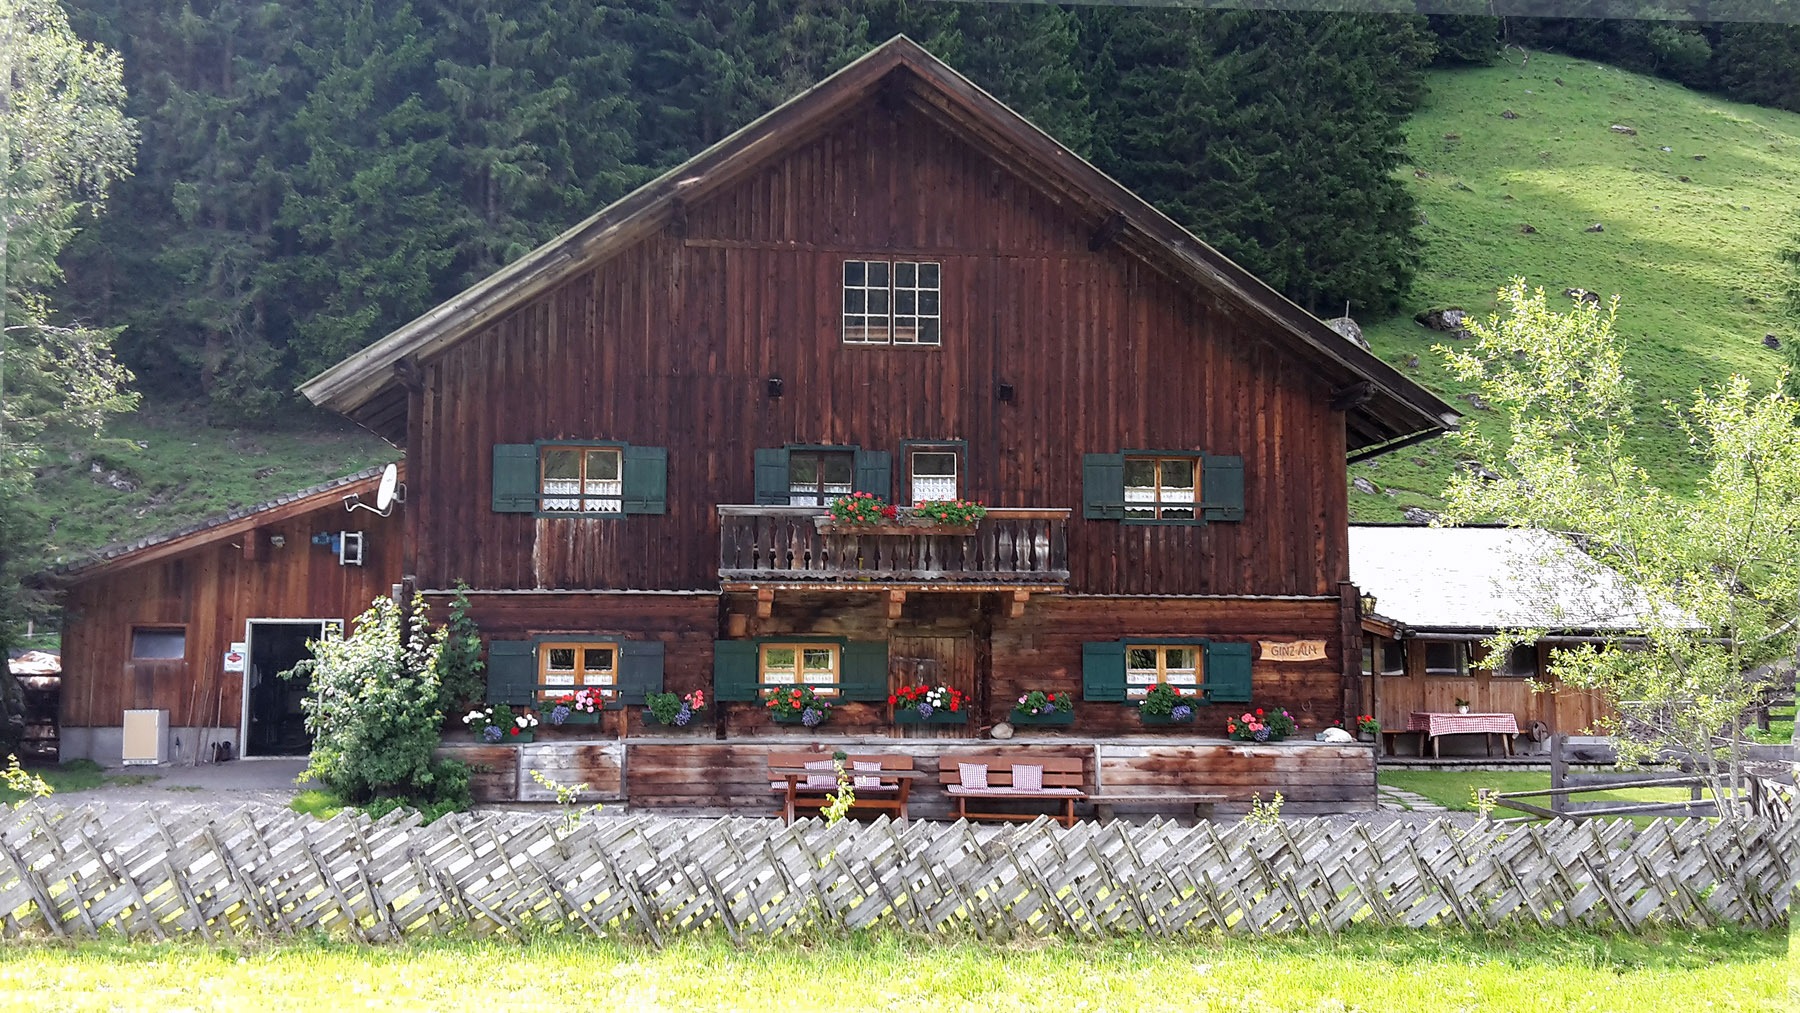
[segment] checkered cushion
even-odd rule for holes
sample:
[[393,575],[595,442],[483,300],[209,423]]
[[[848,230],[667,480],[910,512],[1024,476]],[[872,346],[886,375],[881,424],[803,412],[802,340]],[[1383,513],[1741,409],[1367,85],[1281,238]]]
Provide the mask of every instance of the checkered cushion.
[[988,788],[987,765],[983,764],[959,763],[959,780],[964,787],[972,789],[984,789]]
[[1042,790],[1044,769],[1042,765],[1030,764],[1015,764],[1012,769],[1012,785],[1015,789],[1035,791]]
[[835,788],[837,784],[833,761],[828,759],[819,761],[813,761],[805,763],[805,769],[809,771],[821,771],[824,773],[808,773],[805,783],[806,788]]
[[[854,776],[854,785],[855,789],[875,789],[881,786],[880,778],[876,776]],[[880,761],[853,761],[853,769],[858,772],[879,772],[882,766]]]

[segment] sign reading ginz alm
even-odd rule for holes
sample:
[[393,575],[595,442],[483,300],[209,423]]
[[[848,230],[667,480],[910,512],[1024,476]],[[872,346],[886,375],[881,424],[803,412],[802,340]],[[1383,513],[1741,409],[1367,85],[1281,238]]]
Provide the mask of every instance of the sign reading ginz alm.
[[1322,640],[1301,640],[1289,642],[1260,641],[1262,660],[1285,661],[1302,661],[1321,660],[1326,658],[1326,642]]

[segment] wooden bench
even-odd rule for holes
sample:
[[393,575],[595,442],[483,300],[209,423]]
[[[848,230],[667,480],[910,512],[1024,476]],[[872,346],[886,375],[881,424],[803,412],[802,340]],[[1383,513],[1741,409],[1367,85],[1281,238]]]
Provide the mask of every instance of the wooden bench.
[[[892,811],[897,819],[906,820],[911,781],[917,774],[912,756],[897,754],[850,754],[843,762],[846,774],[852,778],[853,811],[867,809]],[[782,797],[783,807],[777,813],[791,824],[800,808],[823,809],[837,793],[834,771],[807,771],[807,763],[830,762],[833,754],[822,752],[772,753],[767,756],[771,791]],[[831,786],[808,786],[808,775],[815,773],[829,773],[834,781]],[[879,771],[855,770],[856,762],[868,763],[877,762],[882,766]],[[855,783],[857,778],[879,777],[878,786],[862,786]]]
[[[1057,819],[1067,828],[1075,823],[1074,804],[1088,798],[1083,788],[1083,759],[1076,757],[1021,752],[1005,754],[944,754],[940,759],[940,780],[948,794],[956,800],[957,818],[1025,821],[1035,819],[1040,814],[990,811],[972,812],[966,808],[970,799],[1015,802],[1061,802],[1063,812]],[[1044,787],[1037,789],[1013,788],[1014,768],[1020,765],[1042,766]],[[985,764],[988,788],[968,788],[962,782],[960,764]]]
[[1089,796],[1088,801],[1094,804],[1096,818],[1102,820],[1114,819],[1116,807],[1131,805],[1170,806],[1179,805],[1192,805],[1196,820],[1211,820],[1215,803],[1226,801],[1227,795],[1220,794],[1152,790],[1139,792],[1095,794]]

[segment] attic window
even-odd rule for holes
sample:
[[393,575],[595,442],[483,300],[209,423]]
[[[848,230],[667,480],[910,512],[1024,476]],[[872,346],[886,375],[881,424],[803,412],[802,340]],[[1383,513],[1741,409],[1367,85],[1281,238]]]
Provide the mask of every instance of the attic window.
[[935,262],[846,260],[843,269],[843,339],[847,344],[941,345],[941,265]]

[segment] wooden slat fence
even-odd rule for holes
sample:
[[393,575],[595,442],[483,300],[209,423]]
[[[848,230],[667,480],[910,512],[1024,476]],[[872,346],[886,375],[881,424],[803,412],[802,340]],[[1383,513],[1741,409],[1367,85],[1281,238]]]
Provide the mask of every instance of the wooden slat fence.
[[371,942],[440,933],[608,932],[662,942],[684,932],[722,930],[733,938],[872,928],[992,937],[1329,933],[1355,925],[1493,928],[1523,924],[1637,928],[1652,924],[1773,926],[1783,921],[1795,884],[1800,822],[1752,823],[1737,831],[1707,820],[1659,821],[1641,829],[1626,821],[1459,829],[1448,823],[1372,825],[1303,819],[1271,826],[1084,823],[1066,831],[1045,821],[1000,829],[957,823],[781,824],[765,819],[674,820],[652,816],[592,818],[564,837],[551,819],[511,814],[458,815],[424,828],[404,813],[373,821],[349,811],[327,822],[276,810],[170,813],[148,806],[134,810],[26,808],[0,822],[0,936],[242,937],[321,930]]

